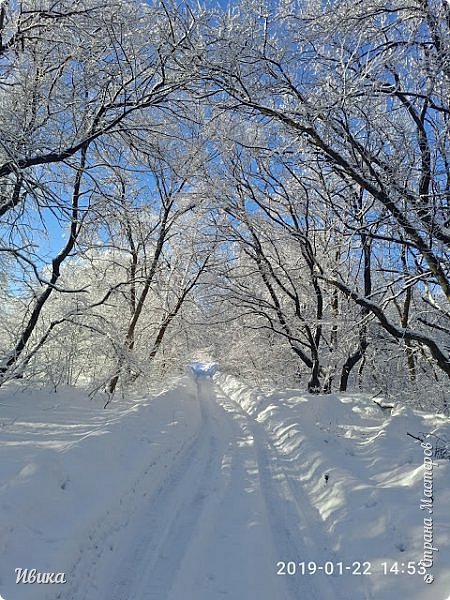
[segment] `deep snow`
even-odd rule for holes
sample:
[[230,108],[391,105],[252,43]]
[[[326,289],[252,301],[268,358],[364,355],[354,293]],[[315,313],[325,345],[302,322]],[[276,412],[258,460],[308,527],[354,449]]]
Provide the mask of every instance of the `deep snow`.
[[[6,600],[76,600],[212,600],[377,599],[446,600],[450,594],[450,503],[449,460],[435,460],[433,471],[433,545],[439,549],[429,570],[436,580],[428,586],[421,575],[383,574],[383,565],[398,562],[399,570],[423,557],[423,492],[424,452],[419,443],[405,433],[433,432],[450,439],[450,420],[442,415],[433,416],[399,407],[383,410],[368,398],[350,394],[313,397],[291,389],[263,393],[215,371],[217,365],[196,363],[191,372],[161,394],[151,397],[135,397],[109,406],[106,411],[78,391],[66,390],[55,394],[6,388],[0,392],[1,461],[0,466],[0,595]],[[65,572],[65,585],[15,584],[15,568],[34,568],[40,572]],[[318,566],[333,565],[334,573],[300,574],[302,561]],[[371,575],[350,574],[356,561],[370,563]],[[296,575],[276,575],[288,561]]]

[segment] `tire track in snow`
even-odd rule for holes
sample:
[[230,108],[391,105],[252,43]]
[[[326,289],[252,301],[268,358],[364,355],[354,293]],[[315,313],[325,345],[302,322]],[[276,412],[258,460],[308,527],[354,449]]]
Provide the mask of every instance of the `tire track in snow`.
[[[257,457],[261,490],[265,502],[275,547],[278,553],[277,561],[293,561],[297,562],[314,560],[318,563],[323,562],[325,540],[317,541],[318,533],[311,528],[310,524],[318,521],[312,510],[308,510],[308,502],[298,493],[284,469],[279,456],[263,426],[253,418],[216,383],[222,403],[231,412],[239,415],[254,438]],[[336,596],[331,587],[328,576],[319,573],[313,577],[306,575],[284,576],[292,599],[304,598],[322,600],[335,600]]]
[[[192,529],[190,542],[176,572],[172,572],[172,583],[168,594],[158,596],[168,600],[181,600],[185,598],[199,600],[233,599],[240,598],[264,600],[296,600],[304,597],[310,600],[331,600],[335,598],[327,581],[304,577],[284,577],[276,575],[276,561],[281,560],[311,560],[310,549],[305,546],[301,537],[303,533],[298,521],[302,519],[283,473],[276,463],[276,459],[263,428],[258,424],[219,388],[206,379],[199,379],[199,398],[205,413],[205,427],[209,427],[212,437],[216,439],[217,457],[221,462],[216,472],[200,483],[208,492],[208,497],[203,506],[201,519],[197,519],[197,526]],[[142,595],[142,599],[155,597]]]
[[211,488],[200,525],[193,533],[190,545],[186,553],[167,600],[180,600],[184,599],[207,600],[244,598],[266,600],[289,600],[293,597],[288,592],[284,580],[275,576],[275,559],[271,532],[268,528],[264,500],[261,495],[258,464],[252,435],[238,414],[230,414],[217,400],[214,386],[207,380],[200,380],[199,393],[203,405],[209,416],[212,429],[219,442],[221,461],[220,467],[215,476],[215,485]]
[[111,582],[104,596],[104,600],[162,600],[167,597],[175,573],[190,541],[191,536],[203,512],[208,490],[204,485],[211,482],[217,470],[217,453],[216,442],[210,431],[208,415],[201,404],[202,425],[198,436],[190,447],[183,453],[156,495],[151,498],[134,520],[134,525],[127,534],[126,555],[121,562],[116,576]]
[[112,536],[115,551],[96,558],[100,562],[97,577],[94,571],[76,595],[80,599],[95,598],[99,600],[238,600],[331,600],[335,598],[328,583],[316,577],[276,576],[276,562],[280,560],[317,560],[321,554],[311,555],[312,544],[303,538],[310,536],[306,522],[264,429],[221,389],[206,378],[199,378],[197,392],[203,422],[198,436],[172,460],[165,477],[156,492],[133,498],[139,505],[125,527],[118,527]]
[[[270,506],[269,513],[272,519],[272,525],[279,547],[282,551],[282,560],[305,561],[313,561],[317,564],[322,564],[328,560],[336,564],[343,558],[332,550],[333,538],[320,526],[321,520],[319,513],[311,503],[299,479],[288,472],[292,469],[291,458],[285,455],[280,455],[268,431],[255,417],[251,415],[217,383],[216,387],[231,406],[246,418],[255,435],[255,439],[259,441],[258,448],[262,488]],[[304,575],[303,579],[313,579],[316,588],[309,597],[321,600],[349,600],[348,591],[348,578],[354,577],[345,573],[341,576],[337,573],[332,575],[317,572],[312,576]],[[362,600],[370,600],[374,598],[370,588],[369,578],[357,578],[361,587],[358,592]],[[298,589],[295,596],[295,587],[299,576],[287,577],[294,594],[293,598],[303,598]],[[280,512],[284,517],[279,519]],[[274,481],[279,483],[274,487]]]
[[[199,442],[204,428],[200,427],[194,434],[181,441],[166,445],[157,440],[155,444],[163,446],[161,450],[155,454],[135,482],[127,491],[105,507],[103,515],[94,521],[82,534],[84,538],[69,566],[66,570],[68,582],[55,596],[61,600],[90,600],[94,598],[98,600],[114,600],[116,597],[133,600],[128,591],[133,587],[138,565],[145,551],[157,538],[152,532],[151,526],[147,527],[150,518],[149,507],[171,483],[185,463],[189,464],[191,456]],[[161,421],[160,426],[167,428],[168,423]],[[46,598],[50,599],[54,597],[50,591]],[[204,416],[200,410],[201,420]]]

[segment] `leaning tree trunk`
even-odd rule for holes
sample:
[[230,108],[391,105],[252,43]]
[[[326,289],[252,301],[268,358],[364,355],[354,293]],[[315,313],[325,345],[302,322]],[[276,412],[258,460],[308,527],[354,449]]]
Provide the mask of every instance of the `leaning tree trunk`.
[[9,357],[0,368],[0,386],[5,380],[9,373],[13,371],[17,364],[28,342],[34,331],[43,308],[48,299],[54,290],[57,282],[60,276],[61,265],[73,250],[80,231],[79,214],[79,204],[81,193],[81,185],[86,163],[88,144],[81,149],[80,163],[75,178],[72,196],[71,219],[70,233],[67,242],[61,251],[52,261],[52,270],[50,279],[43,292],[37,296],[35,303],[30,316],[24,328],[21,333],[14,349],[10,352]]

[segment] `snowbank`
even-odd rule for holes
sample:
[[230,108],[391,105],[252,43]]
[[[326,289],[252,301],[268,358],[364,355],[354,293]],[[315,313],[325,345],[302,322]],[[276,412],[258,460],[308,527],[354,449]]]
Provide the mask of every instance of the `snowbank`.
[[[406,432],[420,437],[422,433],[432,433],[450,440],[450,419],[441,415],[430,415],[398,406],[382,409],[367,397],[350,394],[313,396],[294,390],[274,391],[268,394],[249,388],[230,376],[216,375],[215,382],[248,413],[265,427],[291,481],[296,481],[298,497],[313,506],[317,535],[323,542],[323,559],[350,565],[355,561],[370,563],[370,575],[334,575],[333,584],[340,597],[363,598],[394,600],[403,597],[413,600],[447,600],[450,595],[450,516],[450,460],[434,459],[432,472],[433,502],[424,497],[425,449]],[[424,583],[425,574],[418,573],[418,563],[424,555],[424,518],[432,518],[432,546],[439,550],[433,553],[433,565],[426,573],[435,577],[431,585]],[[308,557],[291,557],[286,560],[308,561]],[[430,541],[427,530],[425,541]]]

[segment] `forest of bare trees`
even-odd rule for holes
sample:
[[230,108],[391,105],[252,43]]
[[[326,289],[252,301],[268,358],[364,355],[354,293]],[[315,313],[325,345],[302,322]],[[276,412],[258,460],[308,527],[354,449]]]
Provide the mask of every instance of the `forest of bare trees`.
[[291,2],[240,2],[233,5],[107,0],[2,0],[0,14],[0,384],[17,379],[52,385],[82,385],[111,399],[117,391],[182,371],[195,352],[206,352],[230,372],[260,384],[268,380],[318,393],[353,391],[388,394],[431,410],[445,410],[450,368],[450,6],[447,0]]

